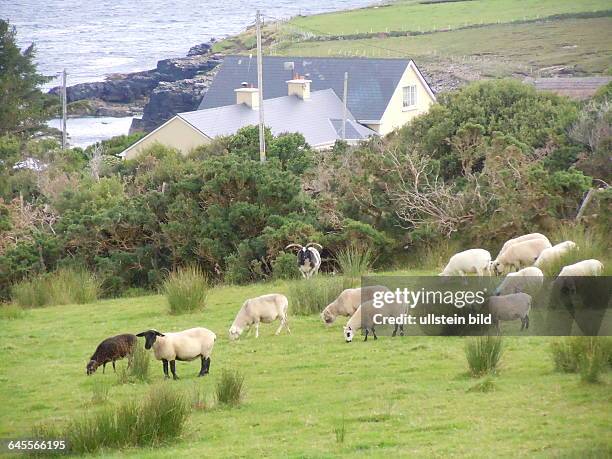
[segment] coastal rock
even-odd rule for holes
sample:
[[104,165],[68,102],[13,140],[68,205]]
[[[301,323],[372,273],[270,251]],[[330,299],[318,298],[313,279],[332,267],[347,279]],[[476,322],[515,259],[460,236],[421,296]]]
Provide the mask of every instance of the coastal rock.
[[208,42],[199,44],[191,47],[187,54],[188,57],[200,55],[204,55],[209,54],[212,50],[213,44],[217,41],[213,38]]
[[130,129],[130,133],[137,131],[144,131],[149,132],[165,122],[178,113],[188,111],[196,110],[204,94],[210,86],[217,70],[215,69],[204,74],[192,78],[171,82],[161,82],[152,92],[148,103],[144,108],[142,119],[135,118]]

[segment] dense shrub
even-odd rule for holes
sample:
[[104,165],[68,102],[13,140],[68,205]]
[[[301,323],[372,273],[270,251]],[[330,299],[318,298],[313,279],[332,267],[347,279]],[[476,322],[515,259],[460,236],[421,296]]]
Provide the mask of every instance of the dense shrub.
[[273,277],[276,279],[297,279],[300,275],[297,263],[297,257],[293,254],[281,252],[278,257],[274,260],[273,265]]
[[166,297],[171,313],[178,314],[200,310],[205,307],[209,288],[207,278],[201,269],[195,265],[191,265],[186,267],[180,268],[170,273],[168,277],[164,282],[162,289]]
[[612,340],[608,337],[588,337],[579,336],[575,337],[567,337],[551,342],[551,355],[553,360],[554,366],[557,371],[569,373],[581,373],[581,378],[587,382],[598,382],[600,374],[608,369],[612,364]]
[[496,373],[503,350],[502,339],[500,336],[486,335],[486,336],[471,338],[466,341],[465,352],[470,372],[472,376],[479,377],[487,373]]

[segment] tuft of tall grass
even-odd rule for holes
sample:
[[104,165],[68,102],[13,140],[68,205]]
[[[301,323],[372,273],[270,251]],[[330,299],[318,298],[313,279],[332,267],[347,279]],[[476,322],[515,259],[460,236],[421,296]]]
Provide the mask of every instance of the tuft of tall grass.
[[17,304],[0,304],[0,319],[5,320],[12,320],[21,318],[26,314],[22,307]]
[[13,302],[22,307],[37,307],[68,304],[82,304],[95,302],[100,294],[100,282],[93,274],[82,268],[62,268],[54,272],[41,275],[15,284],[10,291]]
[[472,338],[466,341],[465,352],[470,372],[472,376],[479,377],[490,372],[494,374],[497,370],[500,359],[503,352],[503,345],[501,336],[488,335]]
[[334,431],[336,439],[336,442],[341,444],[344,443],[346,435],[346,426],[345,417],[343,416],[340,420],[339,419],[334,427]]
[[477,392],[486,393],[491,392],[496,390],[496,384],[489,375],[482,380],[473,385],[467,389],[467,392]]
[[320,275],[307,280],[302,280],[294,281],[288,284],[288,298],[292,314],[304,316],[319,313],[341,293],[346,287],[345,283],[342,277],[336,276],[326,276]]
[[150,354],[141,346],[136,345],[130,357],[131,363],[129,367],[124,367],[117,373],[118,383],[123,384],[135,382],[149,382],[150,378],[150,367],[151,365]]
[[209,288],[208,280],[201,268],[195,265],[190,265],[171,272],[168,277],[163,283],[162,290],[166,297],[170,310],[171,314],[179,314],[191,312],[203,309],[206,305],[206,301]]
[[345,278],[354,280],[359,279],[371,269],[375,259],[373,250],[370,248],[363,248],[353,245],[351,245],[339,251],[336,257],[336,260]]
[[183,395],[167,385],[153,387],[140,402],[128,401],[116,406],[106,407],[92,415],[75,418],[63,428],[58,427],[52,423],[40,425],[34,429],[33,437],[41,439],[65,438],[70,448],[70,453],[80,455],[93,453],[103,448],[114,449],[139,446],[153,446],[165,443],[181,435],[190,412],[190,407]]
[[91,403],[95,405],[98,404],[102,404],[108,401],[110,388],[108,384],[104,381],[100,379],[96,379],[92,387],[92,394]]
[[215,390],[216,399],[219,404],[234,406],[240,403],[244,396],[244,377],[240,372],[227,370],[224,369],[221,374],[221,377],[217,383]]
[[604,265],[604,274],[608,275],[612,274],[612,258],[605,255],[610,253],[610,239],[606,235],[589,228],[585,228],[583,225],[577,224],[572,226],[568,225],[561,227],[550,235],[551,243],[555,244],[565,241],[572,241],[577,244],[577,248],[568,252],[559,258],[544,265],[541,269],[546,276],[557,276],[563,267],[580,261],[594,258],[600,260]]
[[607,370],[612,363],[612,340],[608,337],[592,337],[579,336],[575,337],[568,337],[555,341],[551,343],[551,353],[555,369],[558,371],[569,373],[580,373],[582,381],[594,383],[599,381],[600,374]]

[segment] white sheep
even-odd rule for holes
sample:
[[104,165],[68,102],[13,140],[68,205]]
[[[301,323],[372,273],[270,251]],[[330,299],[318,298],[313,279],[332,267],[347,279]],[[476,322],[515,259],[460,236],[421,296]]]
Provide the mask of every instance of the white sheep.
[[550,263],[554,262],[558,260],[565,254],[572,250],[575,250],[577,247],[576,243],[572,241],[565,241],[551,247],[544,249],[540,254],[534,264],[534,266],[541,268]]
[[602,274],[604,267],[603,263],[601,261],[594,259],[588,259],[563,267],[559,274],[559,277],[574,276],[576,277],[581,276],[598,276]]
[[262,296],[246,300],[237,314],[233,323],[229,330],[229,336],[231,340],[237,339],[248,326],[249,332],[252,325],[255,325],[256,338],[258,338],[259,323],[270,323],[278,319],[280,320],[280,324],[275,334],[278,335],[284,326],[288,333],[291,334],[288,324],[287,312],[288,310],[288,300],[286,296],[279,294],[268,294]]
[[401,319],[403,315],[405,315],[407,310],[407,306],[398,302],[386,303],[380,308],[374,307],[373,301],[368,301],[361,304],[343,328],[343,335],[347,343],[352,341],[356,331],[362,328],[366,331],[364,341],[367,341],[370,331],[376,341],[377,337],[375,327],[380,324],[375,324],[375,315],[380,314],[379,319],[386,318],[395,318],[394,329],[392,336],[395,337],[399,328],[401,336],[403,333],[403,325],[399,324],[397,319]]
[[507,240],[502,247],[498,255],[498,257],[509,247],[515,244],[526,241],[536,239],[543,239],[551,243],[546,236],[540,233],[530,233],[525,235],[519,236],[515,238]]
[[509,273],[498,287],[495,292],[496,295],[504,295],[523,292],[526,290],[535,291],[542,287],[544,280],[544,274],[538,267],[527,267],[513,273]]
[[488,298],[488,308],[494,323],[499,332],[499,322],[504,321],[521,320],[521,331],[529,328],[529,313],[531,308],[532,298],[529,294],[522,293],[517,293],[500,296],[492,296]]
[[518,270],[523,266],[532,266],[542,251],[547,248],[552,247],[548,239],[537,238],[517,243],[510,246],[491,263],[492,269],[496,274],[501,274],[512,269]]
[[444,269],[438,276],[447,276],[458,275],[463,276],[467,273],[476,273],[479,277],[489,273],[489,268],[491,260],[491,255],[487,250],[481,249],[470,249],[458,253],[452,256]]
[[345,316],[349,317],[353,315],[361,303],[372,300],[375,292],[389,291],[388,287],[380,286],[369,286],[361,288],[354,288],[346,289],[340,293],[340,295],[321,312],[321,318],[323,322],[329,325],[333,323],[338,316]]
[[212,350],[216,339],[215,333],[203,327],[197,327],[178,332],[166,333],[161,333],[153,329],[137,334],[138,337],[145,337],[145,349],[151,349],[153,347],[155,359],[163,361],[163,371],[166,378],[169,378],[168,371],[168,363],[170,363],[170,367],[174,380],[179,379],[176,373],[175,364],[175,360],[184,361],[191,361],[199,357],[201,358],[201,369],[198,376],[203,376],[209,373],[210,367]]

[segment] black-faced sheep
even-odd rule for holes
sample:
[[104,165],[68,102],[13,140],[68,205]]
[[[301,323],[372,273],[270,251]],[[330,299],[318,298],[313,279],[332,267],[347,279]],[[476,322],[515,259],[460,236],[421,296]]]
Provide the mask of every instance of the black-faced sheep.
[[116,372],[115,361],[128,357],[128,367],[131,362],[131,356],[137,341],[136,335],[130,334],[121,334],[103,340],[97,347],[94,353],[91,357],[86,367],[87,375],[93,374],[101,364],[105,373],[105,365],[111,361],[113,368]]
[[[318,272],[321,264],[321,258],[319,250],[323,248],[320,244],[311,242],[302,247],[300,244],[289,244],[285,249],[293,248],[294,247],[299,249],[297,256],[298,268],[304,278],[310,278]],[[318,245],[318,249],[314,247]]]
[[176,373],[175,361],[191,361],[200,356],[201,362],[201,369],[198,376],[203,376],[209,373],[210,367],[212,350],[216,339],[215,333],[203,327],[197,327],[178,332],[166,333],[161,333],[153,329],[137,334],[138,337],[145,337],[145,349],[149,349],[153,348],[156,360],[161,360],[163,364],[163,371],[166,378],[169,378],[168,369],[168,364],[175,380],[179,379]]

